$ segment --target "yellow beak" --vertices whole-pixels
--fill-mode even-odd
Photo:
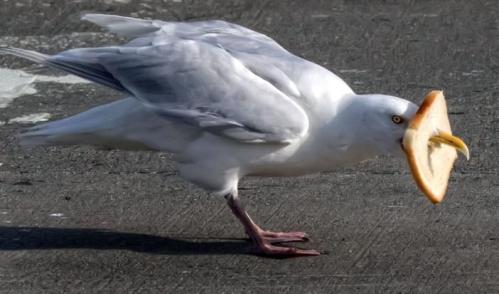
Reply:
[[[446,132],[439,130],[438,129],[438,134],[431,137],[430,141],[434,143],[439,143],[448,145],[454,148],[465,156],[468,161],[470,157],[470,153],[468,148],[464,141],[458,137],[452,135]]]

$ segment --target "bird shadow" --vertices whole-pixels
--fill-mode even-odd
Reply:
[[[226,254],[249,254],[249,243],[244,239],[209,239],[209,241],[197,239],[193,240],[185,239],[178,239],[146,234],[118,232],[100,229],[29,227],[12,227],[0,226],[0,251],[28,250],[71,249],[123,250],[154,254],[177,255],[204,255],[211,254],[215,255]]]

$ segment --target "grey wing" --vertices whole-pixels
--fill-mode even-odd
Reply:
[[[81,19],[88,21],[105,28],[109,31],[116,34],[123,36],[130,37],[136,37],[159,30],[161,26],[162,21],[146,20],[129,17],[126,17],[114,15],[98,14],[83,14]]]
[[[221,21],[212,21],[189,23],[175,23],[87,13],[83,18],[105,27],[115,33],[136,38],[126,45],[117,47],[77,49],[66,51],[54,56],[43,55],[32,51],[13,48],[2,49],[7,53],[21,56],[80,76],[134,96],[160,114],[170,118],[179,119],[214,133],[244,142],[261,142],[286,143],[303,136],[308,131],[308,116],[295,99],[301,94],[289,73],[296,72],[293,64],[297,59],[269,37],[237,25]]]
[[[114,33],[134,39],[124,46],[129,47],[157,46],[184,40],[194,40],[222,48],[240,61],[252,72],[271,83],[278,89],[289,96],[300,97],[301,93],[295,82],[312,64],[292,54],[268,36],[236,24],[218,20],[187,22],[168,22],[157,20],[148,20],[114,15],[98,14],[85,14],[82,19],[96,24]]]
[[[168,22],[157,20],[146,20],[112,15],[96,14],[85,14],[83,19],[94,23],[114,33],[131,38],[135,38],[125,45],[129,47],[152,46],[165,44],[182,40],[194,40],[223,48],[240,61],[249,69],[257,75],[268,81],[285,94],[302,100],[313,99],[316,92],[313,85],[308,81],[312,80],[317,84],[334,84],[337,93],[352,94],[352,90],[342,79],[318,65],[301,58],[289,52],[270,37],[242,26],[236,24],[218,20],[210,21],[182,22]]]
[[[189,22],[168,22],[157,20],[148,20],[114,15],[98,14],[83,14],[82,19],[93,23],[100,26],[113,33],[130,38],[136,38],[126,45],[129,46],[144,46],[159,45],[170,42],[174,39],[193,40],[202,41],[214,45],[219,45],[230,51],[236,51],[250,53],[277,55],[287,54],[291,57],[290,53],[271,38],[265,35],[242,26],[224,21],[216,20]]]
[[[193,40],[197,42],[201,42],[222,48],[243,63],[250,71],[269,82],[286,95],[299,98],[302,94],[295,83],[311,64],[289,52],[268,36],[236,24],[218,20],[210,21],[182,22],[166,22],[158,20],[147,20],[113,15],[97,14],[86,14],[81,18],[105,28],[111,32],[134,39],[124,46],[129,47],[138,47],[163,45],[178,41]]]
[[[139,47],[117,47],[78,49],[69,50],[49,58],[46,63],[97,82],[103,83],[131,94],[153,109],[159,114],[171,119],[178,119],[197,126],[207,131],[237,140],[247,142],[288,143],[305,135],[308,130],[308,118],[306,113],[292,98],[285,94],[268,81],[249,69],[240,61],[223,48],[192,40],[178,40],[174,42],[155,46]]]

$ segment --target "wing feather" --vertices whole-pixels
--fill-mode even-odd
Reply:
[[[170,119],[183,121],[209,132],[243,142],[276,143],[288,143],[305,135],[309,126],[308,115],[299,103],[302,94],[296,82],[311,64],[291,54],[269,37],[244,27],[223,21],[179,22],[167,22],[99,14],[86,14],[82,18],[105,28],[111,32],[135,39],[122,46],[95,48],[82,48],[65,51],[53,56],[40,55],[36,52],[13,48],[5,49],[5,53],[16,54],[85,78],[131,95],[159,114]]]
[[[288,143],[303,136],[308,131],[308,118],[304,110],[292,99],[255,71],[250,69],[242,62],[221,47],[193,40],[179,40],[175,42],[156,46],[136,47],[118,47],[86,48],[69,50],[49,58],[48,64],[67,71],[106,85],[118,85],[161,115],[168,118],[181,120],[213,133],[240,141],[259,143]],[[98,75],[99,79],[88,78]]]

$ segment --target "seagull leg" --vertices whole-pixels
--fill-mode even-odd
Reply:
[[[309,240],[307,236],[304,232],[277,232],[265,231],[255,224],[244,208],[236,193],[231,193],[225,196],[225,197],[229,206],[234,214],[240,221],[243,225],[247,234],[253,243],[257,252],[265,255],[286,257],[299,256],[315,256],[321,254],[315,250],[308,250],[291,247],[279,246],[273,245],[274,243],[293,242],[301,242]]]

